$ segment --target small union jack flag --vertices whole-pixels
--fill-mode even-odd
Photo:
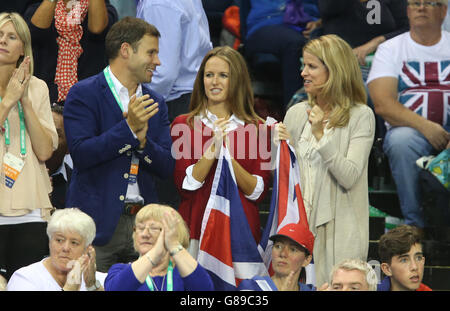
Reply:
[[[404,62],[399,79],[399,101],[406,107],[427,119],[445,126],[450,126],[450,60],[445,61],[425,62],[414,61]]]

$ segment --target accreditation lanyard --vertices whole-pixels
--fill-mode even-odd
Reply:
[[[122,103],[115,87],[111,77],[110,71],[110,67],[108,65],[103,71],[105,78],[110,89],[118,105],[122,111],[123,113],[124,109]],[[136,183],[139,167],[139,159],[134,157],[133,156],[130,170],[129,179],[129,183],[132,184]]]
[[[21,104],[20,101],[16,104],[18,105],[18,109],[20,128],[20,153],[23,159],[26,155],[26,129],[23,109]],[[10,144],[10,126],[7,117],[4,123],[5,133],[5,144],[7,149],[9,148]],[[1,99],[0,97],[0,101],[1,103]]]
[[[111,77],[110,72],[109,66],[108,66],[103,70],[105,78],[110,89],[112,93],[115,98],[117,103],[122,111],[122,112],[124,111],[122,103],[118,94],[114,86],[114,84]]]
[[[173,291],[173,266],[171,260],[169,260],[169,264],[167,272],[167,286],[166,284],[167,291]],[[154,288],[152,280],[150,276],[147,276],[146,279],[146,283],[150,291],[154,291]],[[161,288],[161,292],[163,290],[162,286]]]

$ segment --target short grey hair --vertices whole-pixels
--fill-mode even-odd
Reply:
[[[336,271],[342,269],[347,271],[356,270],[361,271],[366,276],[366,280],[370,291],[377,291],[377,286],[378,280],[377,275],[371,265],[364,261],[357,259],[347,259],[334,266],[330,274],[330,284],[332,284],[333,277]]]
[[[85,243],[85,247],[89,246],[93,241],[95,237],[96,231],[96,226],[93,219],[88,215],[77,208],[67,208],[63,209],[57,209],[53,214],[47,226],[47,235],[51,241],[53,235],[57,232],[75,232],[81,235]]]

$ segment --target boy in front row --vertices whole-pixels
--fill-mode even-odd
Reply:
[[[422,283],[424,270],[425,258],[422,251],[421,235],[415,226],[403,225],[393,229],[381,236],[379,243],[379,255],[381,263],[381,269],[386,276],[378,286],[377,291],[432,291],[429,287]]]

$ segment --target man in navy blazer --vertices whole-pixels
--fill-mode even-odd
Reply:
[[[106,272],[112,264],[119,262],[130,262],[137,258],[132,239],[135,214],[143,205],[158,201],[155,185],[154,175],[164,178],[172,176],[175,161],[171,155],[171,137],[166,104],[161,96],[142,85],[151,81],[154,69],[160,64],[158,56],[159,31],[155,27],[140,19],[127,17],[113,25],[106,37],[106,53],[110,63],[103,72],[76,83],[69,92],[64,106],[64,124],[68,146],[74,166],[66,201],[66,207],[77,207],[91,216],[96,224],[96,236],[93,243],[96,250],[97,266],[98,271]]]

